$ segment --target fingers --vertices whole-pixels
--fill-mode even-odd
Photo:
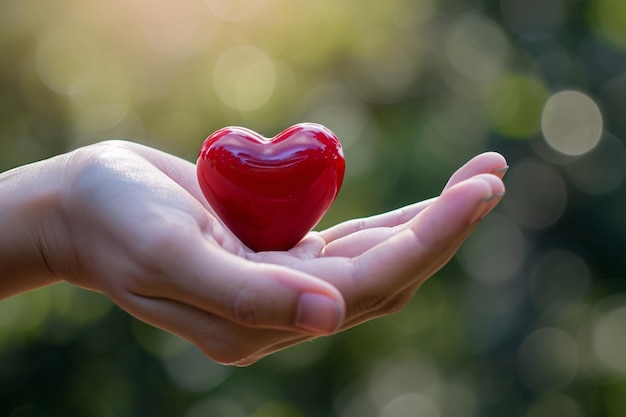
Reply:
[[[208,357],[217,362],[223,364],[243,366],[253,363],[274,352],[311,338],[311,334],[304,334],[279,330],[251,328],[243,326],[197,308],[169,299],[150,298],[128,293],[122,300],[115,300],[123,309],[135,317],[158,328],[175,334],[191,342],[201,349]]]
[[[344,294],[347,305],[361,298],[375,298],[377,294],[388,294],[390,289],[402,290],[422,282],[443,266],[455,252],[465,238],[482,218],[493,209],[504,193],[504,186],[499,178],[490,174],[481,174],[450,187],[441,197],[409,223],[405,229],[367,251],[353,260],[353,276],[356,292],[350,295]]]
[[[370,228],[391,227],[405,223],[417,215],[423,210],[430,206],[435,200],[435,198],[420,202],[386,213],[362,219],[351,220],[330,228],[320,233],[322,237],[326,242],[330,242],[348,235]],[[444,191],[457,184],[465,180],[481,174],[492,173],[501,179],[508,168],[505,158],[501,155],[495,152],[488,152],[477,156],[469,161],[452,175],[445,187]]]
[[[227,252],[196,228],[180,225],[165,231],[144,248],[143,264],[148,265],[150,273],[144,272],[147,278],[127,289],[131,293],[153,298],[169,298],[211,313],[245,326],[303,331],[317,336],[335,332],[344,318],[345,306],[342,296],[336,288],[322,280],[284,266],[253,262]]]
[[[320,232],[321,237],[327,242],[331,242],[335,240],[354,233],[371,228],[390,227],[405,223],[414,217],[436,200],[434,198],[409,205],[386,213],[385,213],[361,219],[350,220],[330,228],[324,231]]]
[[[502,179],[508,168],[507,163],[504,157],[498,153],[494,152],[486,152],[473,158],[453,174],[446,185],[444,189],[445,190],[465,180],[484,173],[490,173],[495,175]]]
[[[131,142],[115,140],[105,142],[114,146],[118,146],[129,150],[144,159],[175,182],[184,189],[203,205],[205,209],[214,214],[213,210],[204,197],[197,180],[195,164],[183,159],[151,147]]]
[[[374,228],[368,228],[356,231],[340,238],[333,240],[322,248],[321,255],[325,257],[330,257],[337,256],[351,258],[358,256],[375,246],[385,241],[395,235],[398,230],[394,227],[376,227]]]
[[[422,282],[433,274],[446,263],[477,224],[499,201],[504,191],[503,183],[497,176],[490,174],[481,174],[451,187],[427,208],[406,224],[392,228],[380,228],[364,230],[337,240],[332,242],[322,257],[297,265],[300,270],[322,277],[338,289],[344,296],[347,312],[343,327],[349,327],[369,319],[397,311]],[[369,248],[355,257],[350,259],[354,246],[366,246],[358,238],[369,239]]]
[[[481,174],[451,187],[427,209],[422,212],[402,230],[362,254],[352,261],[352,288],[341,288],[348,310],[349,318],[344,325],[349,326],[374,317],[392,313],[407,301],[403,294],[412,294],[427,278],[431,276],[447,263],[463,241],[476,225],[498,202],[504,192],[504,186],[499,178],[490,174]]]
[[[343,325],[350,326],[382,313],[394,311],[430,276],[445,264],[482,217],[496,205],[505,190],[500,179],[507,164],[499,154],[487,153],[474,158],[452,176],[441,196],[381,215],[341,224],[310,238],[298,249],[308,253],[309,246],[323,250],[324,257],[288,266],[252,261],[224,250],[220,243],[220,231],[217,220],[188,224],[161,222],[152,226],[160,230],[140,249],[137,263],[142,280],[128,284],[112,298],[126,310],[145,321],[182,336],[199,346],[211,357],[221,363],[248,364],[267,354],[311,337],[333,333]],[[169,159],[156,151],[142,150],[148,160],[195,196],[198,191],[194,174],[189,180],[193,166],[183,161],[169,164]]]

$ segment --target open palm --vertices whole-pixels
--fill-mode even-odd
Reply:
[[[49,263],[55,274],[77,285],[104,293],[121,307],[138,318],[189,340],[218,362],[241,365],[250,364],[273,352],[311,338],[334,333],[368,320],[397,311],[408,301],[423,282],[446,264],[479,221],[495,206],[505,191],[501,179],[507,166],[504,158],[495,152],[476,156],[452,176],[440,196],[387,213],[363,219],[350,220],[320,232],[310,232],[298,245],[286,252],[254,252],[245,247],[219,220],[203,197],[197,184],[194,164],[154,149],[130,142],[114,141],[79,149],[64,158],[66,180],[70,185],[62,200],[65,236],[55,238],[59,253]]]

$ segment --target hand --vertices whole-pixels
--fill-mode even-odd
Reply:
[[[289,252],[252,252],[224,227],[204,199],[196,182],[195,165],[157,150],[129,142],[111,141],[82,148],[53,161],[61,186],[55,209],[56,225],[42,228],[39,249],[52,275],[79,286],[104,293],[123,309],[143,321],[186,338],[217,362],[240,365],[250,364],[271,353],[311,338],[332,333],[398,310],[408,301],[423,282],[448,262],[462,242],[476,225],[497,203],[505,191],[501,180],[507,162],[499,154],[487,153],[476,157],[455,173],[439,197],[370,218],[349,221],[321,232],[311,232]]]

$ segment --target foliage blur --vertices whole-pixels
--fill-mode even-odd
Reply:
[[[298,346],[243,369],[217,366],[184,341],[136,321],[101,296],[61,284],[0,302],[0,416],[69,416],[296,417],[626,416],[626,149],[626,2],[615,0],[318,0],[123,0],[2,0],[0,7],[0,171],[104,139],[121,138],[146,143],[194,161],[201,142],[211,131],[226,125],[243,125],[270,136],[299,121],[321,122],[336,132],[345,146],[347,174],[342,192],[320,228],[348,218],[373,214],[436,195],[452,171],[474,155],[491,149],[505,154],[511,167],[506,178],[508,193],[500,207],[484,221],[448,266],[426,283],[403,311],[337,335]]]

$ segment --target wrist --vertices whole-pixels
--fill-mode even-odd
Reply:
[[[0,174],[0,246],[0,299],[60,281],[63,273],[58,264],[67,242],[59,209],[63,168],[63,157],[56,157],[51,159],[23,166],[4,173]]]

